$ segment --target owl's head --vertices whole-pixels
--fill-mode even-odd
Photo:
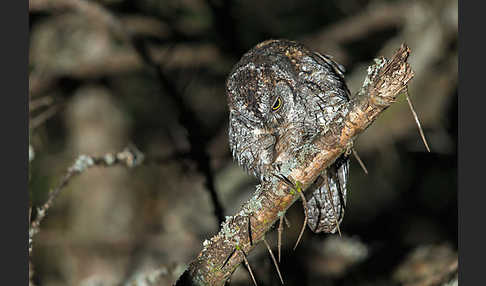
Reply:
[[[230,113],[229,136],[229,144],[233,156],[242,167],[261,178],[272,176],[276,158],[285,158],[293,155],[295,148],[301,147],[319,133],[325,132],[335,124],[341,124],[347,112],[348,93],[339,65],[327,57],[311,51],[299,43],[286,40],[271,40],[259,44],[244,55],[231,71],[226,83],[226,91]]]
[[[248,125],[272,130],[278,127],[283,127],[290,123],[296,122],[316,112],[322,113],[322,106],[335,104],[332,99],[336,94],[346,101],[345,86],[339,66],[329,59],[317,53],[311,51],[301,44],[286,40],[269,40],[259,44],[244,55],[231,72],[226,83],[226,91],[230,112]]]
[[[235,66],[229,76],[226,83],[226,90],[230,111],[238,116],[248,124],[267,128],[275,126],[280,123],[285,119],[285,114],[291,105],[293,80],[291,63],[278,47],[267,41],[257,46],[245,54]]]

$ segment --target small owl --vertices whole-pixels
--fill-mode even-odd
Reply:
[[[233,158],[248,172],[253,174],[262,181],[279,174],[279,166],[274,161],[280,153],[295,154],[297,150],[310,143],[320,134],[330,130],[330,124],[339,125],[344,123],[344,119],[348,112],[347,105],[350,95],[344,80],[344,68],[327,56],[311,51],[301,44],[286,40],[269,40],[259,44],[245,54],[232,70],[226,82],[226,91],[230,113],[229,118],[229,143]],[[342,220],[346,203],[349,160],[346,155],[342,155],[319,176],[311,187],[311,196],[308,202],[308,225],[312,231],[334,233]]]

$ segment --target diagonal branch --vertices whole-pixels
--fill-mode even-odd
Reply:
[[[353,140],[361,133],[387,108],[396,101],[396,98],[414,75],[407,61],[410,49],[403,43],[390,60],[383,58],[375,59],[375,64],[368,68],[368,74],[358,95],[350,101],[348,107],[349,112],[345,119],[345,124],[332,124],[330,131],[320,135],[311,146],[299,150],[297,155],[292,157],[288,154],[284,154],[275,159],[282,164],[281,174],[295,182],[301,182],[303,192],[309,187],[319,174],[335,161],[342,153],[352,148]],[[190,264],[188,268],[177,281],[176,285],[223,285],[243,260],[242,255],[231,255],[235,248],[241,249],[246,253],[250,253],[253,249],[264,237],[266,232],[270,231],[272,226],[300,196],[286,184],[276,178],[258,185],[255,193],[251,199],[243,205],[238,213],[232,217],[227,217],[219,233],[204,242],[202,251]],[[249,214],[253,219],[252,235],[253,245],[249,242],[247,223]]]

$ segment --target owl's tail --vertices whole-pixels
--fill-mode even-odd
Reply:
[[[311,193],[311,197],[308,201],[308,225],[311,230],[316,233],[323,232],[330,233],[334,233],[339,229],[339,225],[343,219],[346,203],[348,175],[349,171],[349,157],[343,154],[315,180],[313,187],[316,189]]]

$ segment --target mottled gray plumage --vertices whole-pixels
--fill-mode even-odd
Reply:
[[[300,148],[311,142],[320,133],[330,131],[330,124],[339,125],[344,123],[344,119],[348,112],[346,104],[349,100],[349,92],[344,80],[342,67],[328,57],[311,51],[299,43],[286,40],[270,40],[259,44],[243,56],[230,73],[226,83],[226,90],[230,112],[229,141],[233,157],[242,167],[262,180],[266,180],[279,173],[279,166],[274,163],[275,159],[282,151],[292,155]],[[335,232],[342,219],[346,202],[346,189],[349,161],[343,154],[315,181],[308,204],[308,226],[315,232]]]

